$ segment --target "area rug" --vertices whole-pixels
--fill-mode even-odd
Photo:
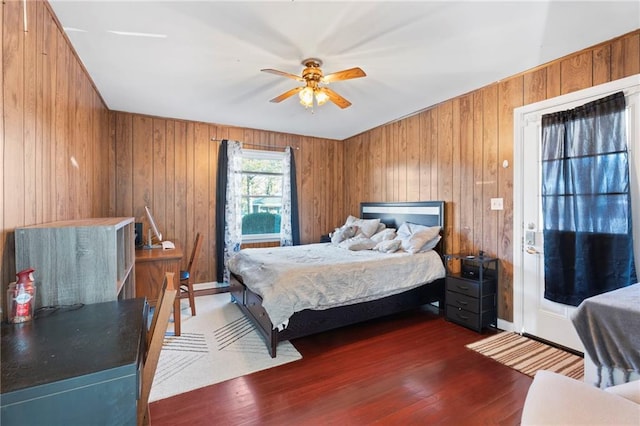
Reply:
[[[584,365],[583,358],[563,350],[512,332],[503,332],[465,346],[466,347],[519,371],[531,377],[539,370],[549,370],[579,380],[583,380],[584,372]]]
[[[303,358],[290,342],[282,342],[277,345],[277,358],[271,358],[264,342],[252,324],[231,300],[228,293],[196,297],[196,316],[192,317],[186,299],[182,301],[181,336],[177,337],[173,335],[173,323],[169,324],[168,331],[164,341],[150,396],[151,402],[227,380],[288,363]]]

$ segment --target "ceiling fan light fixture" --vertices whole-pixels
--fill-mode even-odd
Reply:
[[[328,95],[321,89],[319,89],[315,91],[315,98],[318,106],[320,106],[326,103],[329,99]]]
[[[306,86],[300,86],[290,90],[270,100],[270,102],[278,103],[298,93],[301,104],[306,108],[313,108],[314,102],[319,106],[323,105],[328,101],[332,102],[342,109],[349,107],[351,103],[334,91],[326,87],[321,87],[320,85],[326,85],[333,82],[365,77],[366,73],[361,69],[357,67],[344,70],[325,75],[320,68],[322,61],[314,58],[310,58],[302,61],[302,63],[305,67],[301,76],[274,69],[261,69],[261,71],[289,78],[304,83]]]
[[[313,100],[314,94],[313,90],[309,87],[305,87],[304,89],[299,92],[300,103],[307,108],[312,107],[313,105]]]

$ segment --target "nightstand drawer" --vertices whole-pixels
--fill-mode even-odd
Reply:
[[[473,297],[479,297],[480,293],[480,281],[464,279],[450,276],[446,278],[446,288],[447,290],[467,295]],[[494,278],[489,280],[485,280],[482,284],[483,294],[491,294],[496,292],[496,282]]]
[[[459,293],[473,297],[478,297],[480,293],[480,286],[478,281],[462,279],[454,277],[447,277],[446,282],[446,287],[447,291],[451,291]]]
[[[451,291],[446,291],[446,304],[451,305],[457,308],[461,308],[474,313],[480,313],[481,308],[483,312],[496,308],[495,307],[495,295],[492,293],[487,295],[483,295],[482,299]]]
[[[448,290],[446,293],[446,304],[458,308],[464,309],[472,312],[476,314],[480,312],[479,305],[479,299],[475,297],[468,296],[464,294],[451,291]]]
[[[476,314],[447,304],[445,314],[447,319],[472,329],[476,330],[480,330],[480,316]]]

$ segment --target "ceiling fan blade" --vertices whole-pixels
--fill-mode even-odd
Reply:
[[[325,93],[326,93],[330,101],[331,101],[338,106],[343,109],[348,107],[352,104],[347,100],[338,94],[334,91],[326,87],[324,87],[319,90],[321,90]]]
[[[305,81],[302,77],[292,74],[277,70],[273,69],[263,69],[260,71],[275,74],[281,76],[287,77],[301,82],[305,82]]]
[[[286,92],[270,100],[271,101],[269,102],[278,103],[294,95],[304,89],[304,85],[303,87],[297,87]]]
[[[365,77],[366,73],[358,67],[349,69],[345,70],[336,72],[331,74],[325,75],[321,80],[322,83],[328,83],[356,78]]]

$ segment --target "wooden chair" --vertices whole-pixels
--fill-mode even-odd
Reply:
[[[177,292],[174,285],[174,273],[167,272],[163,281],[163,286],[160,292],[153,316],[152,321],[146,336],[147,349],[145,356],[142,372],[142,379],[141,392],[137,408],[137,422],[138,426],[149,424],[150,423],[148,404],[150,392],[158,362],[165,334],[167,329],[172,308]]]
[[[188,265],[187,270],[181,270],[180,273],[179,293],[174,303],[174,320],[175,334],[180,336],[180,299],[188,297],[191,309],[192,316],[196,315],[194,292],[193,287],[196,269],[195,269],[203,241],[203,236],[197,232],[195,241]]]

